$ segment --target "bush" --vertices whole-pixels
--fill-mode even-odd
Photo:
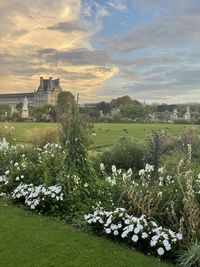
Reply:
[[[166,136],[163,131],[159,132],[153,132],[153,133],[149,135],[147,142],[147,150],[145,158],[146,163],[148,163],[154,166],[154,177],[157,177],[158,173],[158,171],[161,161],[161,159],[165,152],[166,148],[165,142],[166,138]]]
[[[25,138],[27,142],[31,143],[35,146],[42,147],[46,145],[48,143],[55,143],[58,141],[59,137],[59,131],[57,127],[46,127],[41,130],[40,128],[36,128],[29,130],[26,131],[26,133]]]
[[[100,157],[100,161],[104,163],[107,171],[111,170],[112,165],[115,165],[117,169],[122,169],[127,170],[132,167],[132,170],[136,172],[143,168],[144,166],[144,158],[145,152],[144,145],[141,141],[137,141],[129,138],[123,137],[115,144],[111,151],[104,152]]]

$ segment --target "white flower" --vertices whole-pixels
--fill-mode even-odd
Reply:
[[[135,242],[139,241],[138,240],[138,235],[133,235],[132,237],[132,241]]]
[[[14,180],[19,181],[20,180],[19,177],[15,177],[17,178]]]
[[[163,174],[164,170],[163,166],[162,168],[161,166],[158,170],[159,173]]]
[[[5,175],[8,175],[10,172],[8,169],[5,173]]]
[[[171,249],[171,245],[169,244],[165,246],[166,251],[172,250]]]
[[[158,255],[162,256],[163,254],[164,256],[164,249],[161,247],[160,246],[157,250]]]
[[[148,237],[148,234],[145,232],[142,233],[142,238],[145,239]]]
[[[115,237],[116,236],[120,233],[116,230],[114,232]]]
[[[112,230],[116,230],[117,228],[117,226],[113,224],[112,223],[111,228]]]
[[[106,234],[110,234],[111,233],[111,229],[110,228],[106,228],[105,232],[106,230]]]
[[[137,234],[141,231],[140,230],[139,228],[135,228],[134,231],[135,234]]]
[[[150,246],[153,247],[156,245],[157,241],[153,240],[150,241]]]
[[[88,187],[88,183],[85,183],[84,186],[86,189]]]
[[[128,224],[126,225],[130,224],[130,220],[128,219],[126,219],[125,222],[125,224]]]
[[[112,171],[115,175],[117,171],[117,170],[115,165],[112,165]]]
[[[143,176],[145,174],[145,170],[143,169],[142,168],[139,172],[139,176]]]
[[[182,234],[180,233],[179,233],[176,235],[178,240],[182,240],[183,238]]]
[[[100,170],[102,171],[106,170],[105,169],[104,163],[101,163],[100,166]]]
[[[117,225],[118,229],[122,228],[122,224],[120,223]]]

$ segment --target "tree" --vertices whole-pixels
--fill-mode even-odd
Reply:
[[[11,107],[9,105],[5,104],[0,104],[0,119],[3,120],[11,115]]]
[[[128,104],[127,105],[121,106],[120,111],[121,116],[127,118],[134,120],[135,119],[145,119],[148,113],[147,107],[142,105]]]
[[[133,102],[133,100],[128,96],[123,96],[121,97],[120,97],[116,99],[114,99],[110,102],[111,108],[117,108],[124,105],[128,104],[132,104]]]
[[[111,106],[110,104],[103,101],[103,102],[96,103],[98,104],[96,105],[95,110],[96,110],[98,114],[100,114],[101,110],[104,115],[105,115],[111,112]]]
[[[23,104],[24,103],[17,103],[15,109],[19,112],[21,113],[22,112]]]
[[[31,106],[30,109],[30,115],[36,119],[38,121],[47,121],[51,120],[55,121],[56,119],[56,113],[55,108],[54,106],[49,104],[46,104],[42,106]]]

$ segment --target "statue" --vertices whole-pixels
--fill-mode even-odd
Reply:
[[[28,118],[28,114],[29,116],[28,111],[28,101],[27,97],[25,97],[23,102],[22,113],[22,118]]]
[[[191,117],[190,108],[191,107],[187,106],[185,116],[184,114],[184,119],[187,120],[191,120]]]

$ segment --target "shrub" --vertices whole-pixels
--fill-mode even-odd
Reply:
[[[147,143],[147,150],[145,160],[145,162],[150,164],[154,166],[154,178],[157,177],[158,173],[158,171],[161,161],[162,157],[165,152],[166,148],[165,144],[166,136],[164,132],[162,131],[160,132],[154,132],[148,136]]]
[[[103,153],[100,157],[100,161],[104,163],[107,171],[111,171],[112,165],[115,165],[117,169],[122,169],[127,170],[131,167],[134,172],[136,172],[143,168],[144,164],[144,157],[145,153],[144,146],[143,142],[134,140],[129,138],[123,137],[115,144],[111,151],[107,151]]]

